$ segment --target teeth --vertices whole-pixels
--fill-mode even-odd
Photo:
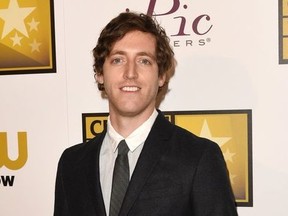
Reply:
[[[125,91],[134,92],[138,90],[140,88],[136,87],[130,87],[126,86],[128,87],[123,87],[122,90]]]

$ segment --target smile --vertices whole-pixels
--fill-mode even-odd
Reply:
[[[122,91],[131,92],[135,92],[139,90],[141,88],[134,86],[126,86],[121,88]]]

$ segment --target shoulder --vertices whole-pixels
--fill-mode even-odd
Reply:
[[[206,138],[202,137],[199,136],[188,130],[183,128],[176,125],[174,125],[174,135],[180,142],[184,142],[195,143],[203,145],[208,147],[212,146],[217,145],[216,143]]]
[[[179,147],[184,148],[188,151],[191,151],[199,153],[209,152],[220,153],[220,148],[218,144],[211,140],[206,138],[195,135],[194,133],[187,130],[176,125],[174,125],[174,132],[171,138],[171,139],[175,141],[173,143],[177,146],[181,146]]]
[[[100,149],[105,134],[104,133],[86,142],[81,143],[77,144],[74,145],[65,149],[61,156],[60,161],[65,161],[70,163],[71,162],[76,163],[83,160],[87,159],[90,155],[96,155],[97,153]]]
[[[151,131],[151,135],[152,139],[155,138],[159,138],[165,142],[167,147],[172,151],[170,152],[178,153],[183,156],[191,158],[192,157],[200,159],[205,153],[216,155],[220,155],[220,158],[222,153],[218,144],[206,138],[198,136],[192,132],[185,129],[174,124],[167,120],[163,114],[160,112]]]
[[[206,138],[198,136],[192,132],[186,129],[174,124],[167,120],[161,112],[160,112],[158,117],[156,120],[154,129],[159,135],[160,136],[164,137],[164,139],[171,140],[179,145],[187,145],[191,147],[208,148],[218,148],[218,145],[214,142]]]

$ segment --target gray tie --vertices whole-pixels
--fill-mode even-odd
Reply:
[[[114,168],[112,186],[110,205],[109,216],[118,216],[124,197],[129,183],[129,177],[130,179],[129,170],[128,154],[129,149],[124,139],[119,143],[118,148],[118,155],[116,159]]]

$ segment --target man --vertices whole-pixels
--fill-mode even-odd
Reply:
[[[161,111],[156,109],[159,92],[164,91],[175,68],[174,54],[169,44],[169,40],[164,30],[149,16],[129,12],[121,14],[115,18],[102,30],[96,46],[93,51],[95,76],[99,89],[102,90],[109,103],[109,114],[107,127],[103,133],[85,144],[80,144],[66,149],[60,159],[57,173],[54,216],[103,216],[107,215],[132,216],[226,216],[233,216],[237,214],[224,160],[218,145],[206,139],[198,137],[166,120]],[[124,159],[120,169],[126,171],[117,176],[118,164],[118,154]],[[122,153],[122,144],[126,146],[128,153]]]

